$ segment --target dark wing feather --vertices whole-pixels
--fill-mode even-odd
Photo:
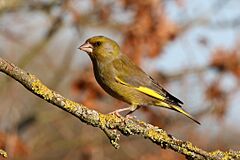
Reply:
[[[121,55],[118,59],[114,60],[113,63],[114,68],[118,71],[116,76],[126,83],[131,85],[135,87],[140,87],[140,86],[149,88],[155,91],[162,96],[166,97],[165,101],[168,103],[180,106],[181,108],[181,105],[179,105],[184,103],[169,93],[162,87],[152,78],[148,75],[141,69],[139,67],[129,60],[129,58],[124,55]]]
[[[168,92],[162,87],[151,77],[150,77],[152,81],[152,84],[156,86],[157,88],[161,89],[162,92],[164,92],[166,97],[172,101],[177,103],[178,104],[185,104],[183,102],[174,96],[172,95]]]

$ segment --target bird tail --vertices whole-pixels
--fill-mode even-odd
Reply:
[[[199,122],[192,117],[194,116],[192,116],[187,112],[180,106],[174,104],[170,104],[163,102],[159,102],[161,103],[154,104],[158,106],[163,106],[163,107],[171,109],[183,114],[184,115],[189,118],[195,122],[200,125],[200,122]]]
[[[170,105],[173,109],[174,110],[183,114],[187,117],[194,121],[195,122],[200,125],[200,122],[199,122],[192,117],[194,116],[192,116],[183,109],[178,106],[174,105]]]

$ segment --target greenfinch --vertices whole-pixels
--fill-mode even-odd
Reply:
[[[94,74],[96,80],[99,84],[107,93],[116,98],[130,104],[130,107],[126,108],[119,109],[113,112],[119,115],[120,112],[128,110],[128,114],[133,112],[140,107],[145,106],[157,106],[167,108],[181,113],[191,119],[196,123],[201,124],[196,120],[188,113],[182,108],[183,102],[175,97],[169,93],[162,87],[151,77],[135,64],[125,55],[121,51],[119,45],[113,40],[109,38],[102,36],[96,36],[91,38],[90,38],[83,44],[78,48],[81,50],[86,52],[90,57],[93,65]]]

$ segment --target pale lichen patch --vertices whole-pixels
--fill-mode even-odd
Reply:
[[[70,100],[66,99],[65,101],[65,105],[64,108],[68,111],[72,112],[78,109],[77,108],[76,106],[80,105],[79,104]]]
[[[41,96],[46,100],[52,100],[53,96],[54,98],[53,92],[44,85],[42,83],[40,80],[36,80],[32,82],[32,88],[31,88],[34,92],[35,93],[36,93]]]
[[[219,157],[219,160],[221,157],[221,160],[229,160],[240,159],[240,157],[239,152],[237,155],[235,152],[235,154],[232,152],[231,151],[227,152],[223,152],[219,150],[217,150],[209,154],[214,157]],[[234,157],[232,156],[235,155]]]
[[[1,149],[0,150],[0,155],[5,158],[9,157],[7,156],[7,152]]]

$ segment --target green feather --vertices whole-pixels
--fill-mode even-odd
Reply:
[[[96,80],[105,91],[114,97],[136,107],[133,110],[139,106],[147,106],[152,105],[159,106],[167,108],[172,109],[183,114],[199,124],[192,116],[182,109],[183,102],[178,99],[169,93],[148,75],[140,68],[136,65],[126,56],[121,53],[119,45],[114,41],[108,38],[102,36],[98,36],[90,38],[85,42],[91,46],[92,52],[88,53],[93,63],[94,73]]]

